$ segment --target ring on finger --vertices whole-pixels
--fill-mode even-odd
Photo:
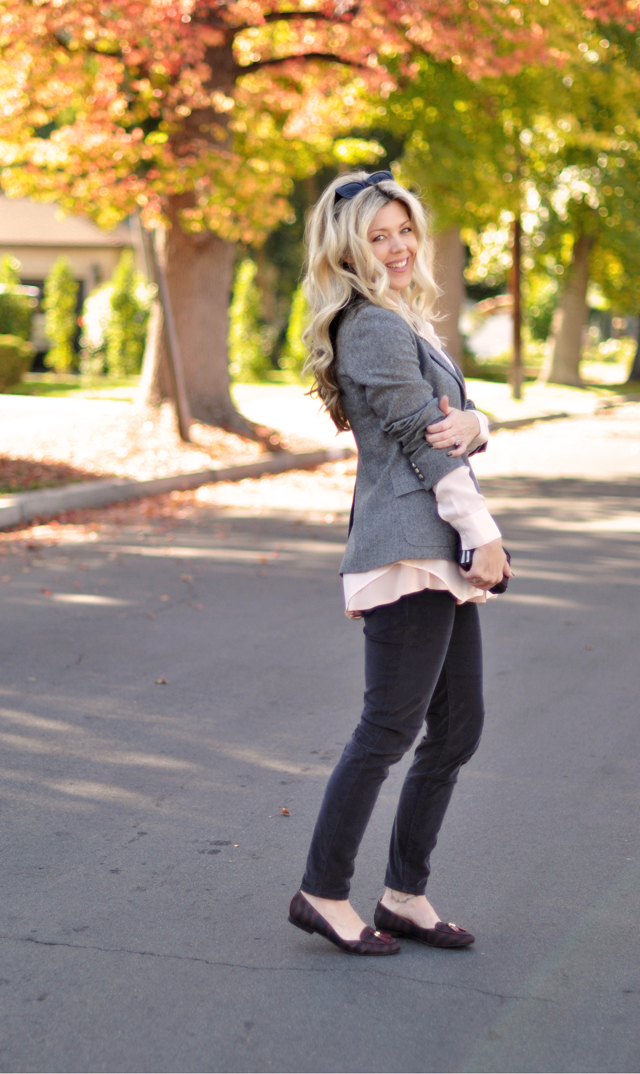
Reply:
[[[454,445],[457,449],[461,444],[461,442],[460,438],[456,438],[454,444]]]

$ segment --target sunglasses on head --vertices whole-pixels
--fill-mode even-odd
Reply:
[[[363,190],[370,186],[376,185],[385,181],[394,181],[394,175],[389,171],[382,170],[369,175],[366,179],[347,183],[335,189],[335,195],[334,204],[341,199],[352,199]]]

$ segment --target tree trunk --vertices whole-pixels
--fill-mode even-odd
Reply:
[[[156,252],[164,267],[183,371],[190,416],[197,421],[222,427],[243,436],[261,441],[270,451],[281,450],[279,433],[248,421],[237,411],[231,397],[228,364],[228,311],[232,289],[235,245],[210,232],[187,234],[180,225],[181,211],[195,206],[195,195],[192,191],[168,196],[166,209],[170,224],[165,233],[163,247]],[[157,312],[151,322],[141,381],[140,402],[155,405],[172,394],[161,313]],[[171,147],[177,155],[189,158],[203,142],[222,148],[218,132],[228,126],[229,116],[210,107],[193,110],[171,137]],[[212,74],[206,88],[231,95],[242,69],[238,67],[234,54],[235,30],[220,23],[217,43],[207,48],[204,58]]]
[[[453,225],[443,232],[434,236],[432,240],[432,251],[433,273],[436,282],[443,292],[437,303],[437,309],[442,318],[436,322],[437,332],[448,352],[458,365],[462,366],[463,352],[462,338],[458,326],[461,305],[465,295],[463,270],[465,266],[465,249],[461,241],[459,227]]]
[[[637,340],[636,350],[629,374],[627,379],[627,383],[633,381],[640,381],[640,313],[638,319],[638,324],[636,336]]]
[[[253,426],[237,412],[231,398],[227,343],[228,331],[228,313],[232,284],[235,246],[210,232],[192,235],[183,232],[179,220],[180,210],[188,206],[192,199],[188,194],[169,198],[168,214],[172,225],[166,230],[160,254],[164,264],[183,366],[190,413],[194,420],[227,428],[245,435],[253,435]],[[149,339],[142,379],[148,393],[146,401],[152,404],[169,394],[164,335],[158,328],[161,318],[157,312],[150,325]]]
[[[589,257],[594,239],[585,235],[580,235],[574,242],[572,259],[565,288],[553,317],[546,361],[540,379],[544,383],[549,382],[579,386],[581,382],[579,368],[581,353],[583,329],[588,320],[588,310],[586,299],[589,269]]]
[[[157,297],[153,303],[149,316],[141,376],[137,397],[138,405],[157,407],[166,399],[172,399],[172,388],[163,328],[163,318],[160,302]]]

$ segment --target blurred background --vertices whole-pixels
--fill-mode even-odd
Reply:
[[[0,389],[13,394],[50,395],[103,390],[156,407],[173,395],[161,322],[171,302],[191,417],[251,436],[226,383],[304,384],[306,308],[301,289],[304,217],[326,183],[342,170],[387,167],[422,196],[429,210],[434,274],[443,291],[438,330],[469,378],[510,385],[515,399],[533,382],[629,394],[639,389],[640,240],[638,236],[640,17],[631,4],[528,0],[522,4],[459,2],[444,19],[435,4],[250,5],[221,5],[202,0],[154,5],[138,20],[132,4],[118,3],[107,20],[93,4],[30,5],[16,1],[8,4],[2,78],[3,124],[0,161]],[[157,296],[158,271],[166,273],[168,299]]]

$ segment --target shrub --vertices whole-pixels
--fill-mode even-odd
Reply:
[[[110,302],[112,289],[111,284],[107,283],[94,290],[85,301],[81,318],[82,332],[80,339],[80,370],[83,375],[100,376],[106,372],[106,351],[107,343],[106,339],[111,307]]]
[[[136,272],[131,251],[124,252],[110,282],[93,291],[83,306],[80,368],[83,373],[94,375],[108,374],[114,376],[124,376],[138,373],[141,367],[145,344],[149,313],[156,287],[147,283],[142,275]]]
[[[54,264],[45,282],[43,305],[46,317],[45,326],[46,334],[52,345],[45,358],[45,364],[57,372],[68,372],[74,364],[76,359],[73,343],[77,328],[77,319],[76,310],[78,290],[78,284],[74,278],[69,263],[65,257],[60,257]]]
[[[299,286],[294,293],[292,301],[284,349],[279,361],[280,367],[290,373],[298,380],[302,377],[304,364],[309,350],[303,340],[303,334],[309,323],[309,312],[306,300],[301,286]]]
[[[262,380],[272,368],[268,356],[270,349],[264,328],[260,324],[260,293],[255,281],[257,266],[252,259],[246,258],[238,266],[235,278],[233,293],[229,314],[230,320],[228,338],[231,376],[238,381],[253,382]]]
[[[24,340],[30,340],[34,301],[26,295],[19,293],[20,281],[19,275],[20,263],[9,255],[5,255],[0,261],[0,335],[8,335],[18,337]]]
[[[124,251],[112,278],[109,305],[109,316],[106,328],[106,364],[108,373],[115,376],[135,374],[140,371],[144,351],[147,325],[154,288],[148,286],[140,274],[135,271],[132,251]]]
[[[19,383],[24,373],[28,371],[33,360],[34,350],[33,346],[22,338],[11,334],[1,334],[0,339],[0,391],[4,392],[13,386]]]

